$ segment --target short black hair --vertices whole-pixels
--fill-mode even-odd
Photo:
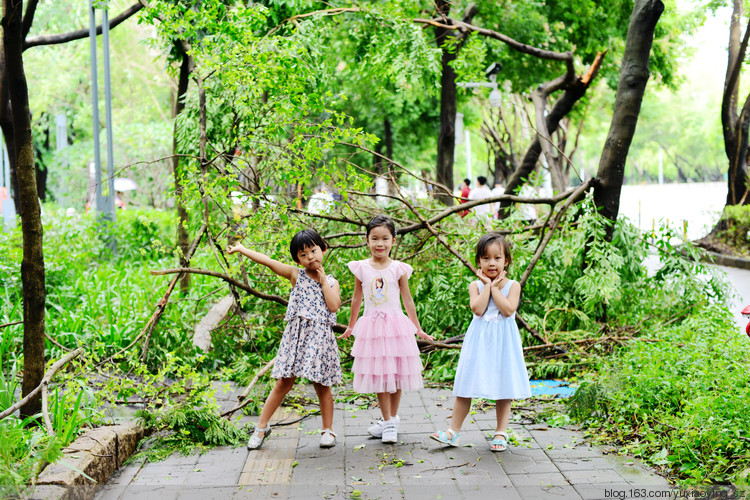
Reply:
[[[471,184],[471,183],[470,179],[466,178],[462,180],[464,181],[463,182],[468,186],[472,185]]]
[[[366,227],[366,237],[369,237],[371,230],[375,228],[380,226],[384,226],[390,231],[391,235],[395,238],[396,232],[395,224],[391,218],[385,215],[380,214],[374,217],[369,221]]]
[[[497,232],[490,232],[481,237],[476,247],[475,265],[479,267],[479,262],[481,257],[486,255],[489,247],[494,244],[499,244],[503,252],[505,259],[506,270],[509,267],[512,261],[511,252],[511,246],[503,236],[503,235]]]
[[[290,254],[295,263],[299,263],[297,255],[301,251],[308,247],[317,246],[323,251],[327,250],[327,246],[324,240],[317,231],[310,229],[306,229],[296,233],[293,237],[290,244]]]
[[[487,181],[487,178],[484,176],[479,176],[478,175],[477,180],[480,185],[486,185]]]

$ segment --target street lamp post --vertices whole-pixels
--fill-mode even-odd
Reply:
[[[489,96],[489,103],[492,108],[499,108],[502,103],[502,95],[498,89],[497,80],[497,75],[501,69],[501,63],[492,63],[485,72],[490,82],[457,82],[456,85],[463,88],[475,88],[484,87],[492,89]],[[458,144],[465,142],[466,146],[467,178],[471,179],[471,157],[469,131],[463,127],[463,113],[457,113],[456,118],[455,131],[455,143]]]

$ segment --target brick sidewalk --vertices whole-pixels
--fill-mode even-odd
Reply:
[[[538,498],[604,498],[635,488],[657,489],[662,497],[669,483],[639,464],[621,457],[607,455],[583,442],[582,434],[573,428],[551,428],[544,424],[511,423],[510,430],[520,443],[502,454],[489,451],[489,433],[494,430],[495,420],[494,408],[468,416],[461,437],[461,447],[443,447],[428,437],[434,430],[447,428],[453,400],[449,390],[425,389],[403,395],[400,412],[399,444],[387,445],[368,436],[366,429],[380,415],[377,409],[361,410],[352,405],[337,402],[333,428],[338,435],[337,445],[329,450],[319,448],[320,417],[316,416],[289,426],[276,426],[261,450],[250,452],[243,448],[218,447],[203,455],[173,456],[162,462],[125,466],[112,478],[96,499],[121,499],[154,498],[157,494],[159,499],[288,498],[436,499],[473,498],[533,499]],[[297,417],[282,406],[271,421],[276,423],[293,420]],[[222,408],[230,407],[236,400],[236,392],[221,395]],[[255,421],[258,417],[242,419]]]

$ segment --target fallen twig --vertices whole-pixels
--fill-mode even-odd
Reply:
[[[8,408],[0,414],[0,421],[13,413],[20,408],[35,396],[40,391],[44,391],[49,384],[53,376],[67,363],[84,352],[84,347],[80,347],[75,350],[67,354],[51,365],[43,377],[41,383],[33,390],[22,399]],[[49,422],[49,416],[46,415],[45,422]]]
[[[222,417],[229,418],[233,413],[247,405],[250,400],[246,399],[251,390],[257,383],[261,376],[268,372],[274,364],[277,358],[275,357],[270,361],[259,371],[256,374],[244,391],[238,396],[238,404],[233,408],[221,414]]]

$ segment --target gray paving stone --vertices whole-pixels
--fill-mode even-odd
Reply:
[[[564,471],[563,474],[572,485],[585,484],[623,484],[624,480],[617,472],[612,469],[601,469],[599,470],[584,470]]]
[[[601,457],[568,458],[561,458],[554,461],[561,471],[578,470],[591,470],[612,469],[620,464],[615,458]]]
[[[347,492],[347,488],[342,485],[325,484],[315,485],[302,485],[292,484],[289,490],[289,494],[288,499],[293,500],[320,499],[351,499],[351,494]]]
[[[520,419],[510,423],[511,445],[506,452],[494,453],[489,450],[490,435],[494,433],[496,419],[494,408],[471,415],[465,420],[460,447],[447,447],[429,439],[431,431],[448,428],[454,399],[447,390],[427,389],[403,395],[400,411],[401,421],[398,444],[386,444],[369,436],[366,429],[381,415],[377,408],[359,409],[356,404],[336,402],[333,427],[338,434],[337,445],[329,449],[319,448],[320,415],[286,426],[275,426],[271,437],[260,452],[249,452],[243,447],[218,447],[202,455],[174,456],[163,462],[125,467],[110,481],[96,499],[130,498],[142,500],[156,496],[161,500],[176,498],[195,498],[201,500],[213,498],[349,498],[356,489],[360,498],[408,499],[453,498],[600,498],[604,493],[604,486],[613,484],[620,489],[643,485],[664,486],[668,482],[640,464],[615,455],[604,455],[601,450],[585,443],[581,434],[572,428],[551,428],[542,423],[522,424]],[[236,486],[238,482],[262,483],[242,487]],[[284,414],[287,421],[294,419],[285,408]],[[262,484],[263,480],[280,484]]]
[[[234,484],[229,486],[195,487],[186,487],[181,490],[178,495],[178,500],[224,500],[230,498],[238,491],[238,487]]]
[[[273,484],[269,485],[259,485],[245,486],[236,489],[231,498],[234,499],[242,499],[255,500],[271,498],[286,499],[289,495],[290,489],[290,485],[284,484]]]
[[[483,499],[521,500],[522,498],[518,492],[513,486],[493,484],[477,484],[473,485],[459,485],[459,491],[464,499]]]
[[[149,498],[157,498],[160,500],[173,500],[177,499],[182,487],[176,487],[158,486],[150,485],[148,486],[129,486],[123,494],[118,498],[121,500],[143,500]]]
[[[528,486],[516,487],[517,491],[521,498],[525,500],[546,500],[558,498],[559,499],[570,500],[581,499],[581,496],[574,487],[567,485],[554,485],[550,486]]]
[[[513,474],[508,474],[514,486],[518,487],[527,486],[541,486],[545,487],[550,486],[570,485],[564,475],[556,471],[556,473],[535,473]]]

